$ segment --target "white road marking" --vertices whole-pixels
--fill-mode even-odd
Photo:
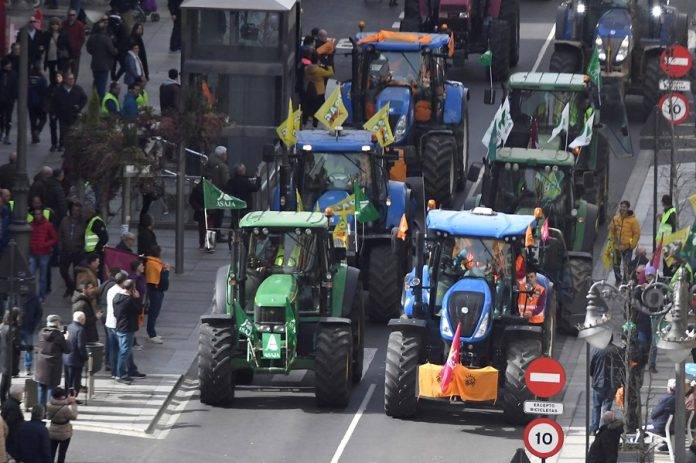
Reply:
[[[338,463],[343,452],[358,423],[364,412],[374,392],[376,386],[375,384],[371,384],[368,389],[366,394],[361,403],[349,426],[331,460],[331,463]]]
[[[544,44],[541,49],[533,66],[531,72],[536,72],[544,56],[549,45],[553,39],[555,35],[556,26],[554,24],[549,33],[546,39]]]
[[[377,350],[377,348],[364,348],[363,369],[361,378],[364,377],[370,366],[370,365],[374,358],[376,354]]]
[[[536,382],[559,383],[561,382],[560,374],[546,373],[530,373],[530,381]]]

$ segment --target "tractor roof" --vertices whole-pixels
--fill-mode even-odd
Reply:
[[[559,90],[582,91],[587,88],[586,80],[588,77],[582,74],[556,73],[552,73],[544,72],[540,73],[524,72],[519,72],[511,75],[508,81],[508,87],[512,89],[549,90]]]
[[[239,223],[240,228],[266,227],[277,228],[291,228],[295,227],[316,228],[328,229],[328,220],[322,213],[318,212],[269,211],[256,211],[246,214]]]
[[[542,166],[546,165],[566,167],[573,167],[575,164],[574,156],[569,152],[561,150],[521,148],[514,148],[504,147],[498,149],[494,155],[489,157],[489,161],[515,163],[534,166]]]
[[[319,152],[361,152],[366,145],[372,149],[372,133],[365,130],[343,130],[338,137],[325,130],[302,130],[297,132],[297,139],[296,146],[301,149],[306,145],[310,145],[312,151]]]
[[[444,232],[457,236],[500,239],[507,237],[524,235],[529,225],[536,219],[531,215],[520,215],[495,212],[487,208],[476,208],[468,211],[431,210],[427,217],[427,228]]]
[[[357,33],[356,38],[359,45],[373,45],[377,50],[384,51],[416,51],[424,49],[434,50],[438,50],[447,45],[450,39],[449,35],[445,34],[405,32],[398,32],[383,30],[378,32],[362,33]]]

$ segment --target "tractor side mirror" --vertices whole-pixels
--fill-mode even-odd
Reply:
[[[590,190],[594,187],[595,183],[594,173],[592,172],[585,172],[583,175],[583,186],[585,191],[589,191]]]
[[[268,163],[272,163],[274,160],[276,156],[276,148],[274,144],[264,144],[262,151],[262,158],[263,162]]]
[[[484,104],[489,105],[493,105],[495,104],[496,96],[496,90],[492,88],[488,88],[484,90]]]
[[[468,167],[467,172],[467,180],[472,183],[477,181],[480,175],[482,169],[482,165],[478,163],[473,163]]]

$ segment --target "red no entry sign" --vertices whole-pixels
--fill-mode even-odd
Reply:
[[[525,373],[525,382],[529,390],[538,397],[548,398],[557,394],[564,388],[566,381],[566,375],[563,366],[557,361],[549,357],[540,357],[530,363]]]
[[[529,423],[525,428],[523,437],[526,449],[534,455],[540,458],[549,458],[557,454],[562,448],[564,441],[564,434],[562,428],[556,421],[546,418],[537,418]]]
[[[688,100],[684,94],[677,92],[671,92],[663,95],[658,102],[658,107],[667,121],[674,125],[678,125],[686,121],[689,113],[689,105]]]
[[[690,71],[692,64],[692,57],[688,49],[681,45],[671,45],[663,51],[660,57],[660,67],[670,78],[680,78],[685,76]]]

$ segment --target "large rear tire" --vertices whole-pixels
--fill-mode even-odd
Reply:
[[[518,0],[504,0],[501,6],[500,17],[507,22],[510,27],[510,35],[511,39],[509,64],[512,68],[517,65],[519,61],[520,35],[520,10]]]
[[[493,19],[491,23],[489,41],[492,54],[492,59],[491,68],[493,80],[500,82],[506,81],[510,73],[511,36],[511,29],[507,21],[498,19]]]
[[[356,300],[357,304],[354,303],[353,309],[351,313],[351,321],[352,343],[353,350],[352,355],[352,380],[353,384],[359,383],[362,377],[364,357],[365,316],[364,310],[365,300],[362,290],[359,290],[356,296]]]
[[[324,406],[345,407],[349,401],[352,383],[352,334],[349,325],[321,325],[317,330],[315,356],[315,394],[318,404]]]
[[[505,420],[509,423],[515,425],[524,424],[532,420],[533,416],[524,413],[524,400],[534,400],[534,395],[529,391],[525,383],[525,372],[530,362],[542,355],[542,342],[540,338],[535,336],[516,336],[508,342],[506,354],[507,360],[507,365],[505,373],[505,385],[502,391],[501,403]]]
[[[550,60],[549,69],[551,72],[562,73],[575,73],[580,71],[580,65],[578,55],[574,50],[567,48],[558,48],[553,51]]]
[[[385,322],[398,316],[400,312],[400,301],[403,282],[403,276],[401,268],[400,254],[392,252],[390,245],[373,246],[369,252],[368,272],[369,298],[368,317],[375,322]]]
[[[213,326],[204,322],[200,327],[198,355],[198,373],[200,396],[200,402],[210,405],[222,405],[230,403],[234,398],[235,377],[231,364],[234,335],[232,326]]]
[[[420,337],[411,333],[399,331],[394,331],[389,335],[386,359],[385,378],[384,407],[386,415],[398,418],[413,417],[417,411],[417,391],[418,371],[422,348],[422,341]]]
[[[586,298],[587,294],[592,283],[592,262],[590,259],[576,258],[571,257],[568,261],[567,269],[569,273],[569,277],[571,288],[571,292],[570,297],[560,312],[558,319],[560,330],[568,334],[577,335],[576,322],[585,314],[587,305]]]
[[[435,199],[438,204],[447,205],[451,202],[456,186],[456,177],[457,167],[455,164],[457,144],[453,136],[445,135],[434,135],[427,138],[423,145],[421,159],[426,199]]]
[[[660,66],[659,59],[659,55],[655,54],[648,57],[644,75],[642,88],[643,100],[643,114],[646,119],[653,111],[658,102],[660,95],[659,84],[662,72]]]

